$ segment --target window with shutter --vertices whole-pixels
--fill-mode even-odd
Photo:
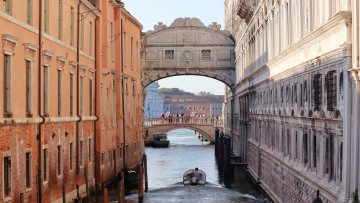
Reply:
[[[27,0],[27,23],[28,25],[32,25],[32,0]]]
[[[80,104],[79,108],[81,109],[79,109],[81,117],[82,116],[84,116],[84,77],[80,76]]]
[[[314,100],[314,109],[318,111],[320,108],[322,104],[322,75],[320,74],[316,74],[315,76],[314,74],[313,80]]]
[[[59,0],[59,8],[58,23],[58,39],[61,40],[62,40],[62,20],[63,4],[63,0]]]
[[[26,116],[28,117],[32,117],[32,84],[31,86],[32,80],[32,76],[31,63],[30,61],[26,61]]]
[[[84,17],[85,16],[81,15],[80,20],[81,20],[80,25],[80,50],[83,51],[84,51]]]
[[[70,20],[70,45],[73,46],[74,42],[74,9],[75,8],[71,7]]]
[[[44,103],[43,107],[44,115],[45,117],[49,117],[49,97],[48,93],[49,89],[49,67],[45,66],[43,67],[44,71],[43,86],[44,84],[43,93],[43,99]]]
[[[331,71],[327,74],[326,79],[327,97],[327,110],[329,111],[333,111],[335,110],[337,97],[336,90],[337,92],[336,86],[337,82],[336,71]]]
[[[70,74],[70,116],[73,116],[74,99],[74,74]]]
[[[31,154],[32,153],[28,152],[26,154],[26,188],[31,188],[31,174],[32,173],[31,166]]]
[[[59,117],[62,116],[62,70],[58,70],[58,115]]]
[[[4,157],[4,196],[7,197],[11,196],[11,157]]]
[[[12,117],[12,113],[11,104],[12,103],[11,98],[12,95],[11,90],[12,77],[11,62],[11,56],[5,54],[4,57],[4,116],[5,118],[9,118]]]
[[[5,3],[5,13],[9,15],[12,15],[12,0],[7,0]]]
[[[47,33],[48,33],[49,17],[49,13],[48,15],[49,9],[48,11],[49,7],[49,2],[48,0],[44,0],[44,32]]]

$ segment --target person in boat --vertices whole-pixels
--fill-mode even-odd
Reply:
[[[194,184],[194,185],[199,183],[200,173],[198,170],[197,166],[193,172],[192,180],[192,184]]]

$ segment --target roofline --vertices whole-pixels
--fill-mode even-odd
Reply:
[[[127,11],[124,7],[120,8],[122,9],[122,12],[126,18],[127,18],[133,23],[141,30],[143,29],[143,25],[133,16],[131,15],[129,11]]]

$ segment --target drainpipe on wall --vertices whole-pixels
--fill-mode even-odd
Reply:
[[[124,98],[125,94],[124,85],[125,87],[124,78],[124,71],[123,54],[124,50],[123,43],[123,22],[121,18],[121,21],[121,58],[121,66],[122,90],[122,103],[123,121],[123,145],[124,143],[123,150],[123,169],[125,174],[126,166],[126,142],[125,129],[126,125],[125,118],[126,118],[125,111],[125,107]],[[121,12],[120,13],[120,18],[121,16]],[[119,10],[121,11],[123,10]]]
[[[97,167],[98,161],[97,163],[97,158],[96,154],[97,150],[96,145],[97,147],[96,136],[97,136],[96,129],[97,131],[96,125],[99,119],[97,112],[97,84],[98,64],[97,66],[98,60],[98,56],[100,56],[101,55],[96,53],[99,52],[97,48],[97,39],[98,35],[97,30],[97,25],[99,17],[97,16],[95,20],[95,59],[95,86],[94,84],[95,90],[94,96],[95,100],[94,103],[95,111],[95,115],[96,119],[94,122],[94,151],[95,173],[95,184],[97,180],[97,171],[98,173]]]
[[[80,6],[82,2],[81,0],[80,0],[78,6],[77,26],[77,116],[79,119],[76,123],[76,174],[78,175],[80,170],[79,161],[79,123],[81,122],[82,118],[80,114],[79,101],[80,94],[79,91],[80,87],[79,89],[80,70],[79,59],[80,55],[79,44],[80,32],[79,34],[80,28],[80,20],[81,22],[80,15]]]
[[[38,202],[41,203],[42,201],[42,191],[41,184],[42,186],[41,177],[41,149],[41,126],[45,123],[45,119],[43,115],[41,113],[41,79],[42,65],[41,61],[42,57],[41,58],[42,46],[42,0],[39,0],[39,32],[38,37],[39,43],[38,64],[39,64],[38,69],[38,113],[39,117],[43,120],[38,124],[38,132],[37,136],[38,144]]]

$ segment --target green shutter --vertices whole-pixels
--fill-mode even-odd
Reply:
[[[27,0],[27,24],[31,25],[31,16],[32,8],[31,1],[33,0]]]
[[[80,19],[81,21],[81,32],[80,30],[81,34],[81,40],[80,38],[81,42],[80,40],[81,43],[80,48],[82,52],[84,49],[84,17],[82,14]]]
[[[59,0],[59,9],[58,24],[58,39],[61,40],[62,40],[62,19],[63,5],[63,1],[61,0]]]
[[[91,57],[92,53],[92,22],[90,22],[90,30],[89,45],[89,54]]]
[[[6,14],[11,15],[11,0],[9,0],[5,2],[5,12]]]
[[[44,32],[47,33],[48,33],[48,0],[44,0]]]
[[[71,7],[71,12],[70,27],[70,45],[73,46],[73,36],[74,38],[73,34],[74,20],[74,9],[75,8]]]

